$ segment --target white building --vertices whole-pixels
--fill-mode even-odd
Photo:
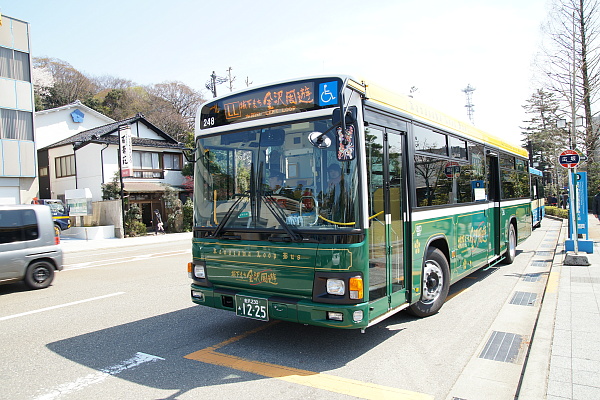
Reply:
[[[102,201],[102,185],[113,181],[120,171],[119,160],[119,127],[130,126],[132,136],[133,176],[123,178],[125,194],[128,198],[129,204],[137,204],[142,211],[142,221],[150,226],[152,218],[152,210],[159,209],[164,216],[165,211],[162,199],[166,184],[181,192],[184,178],[181,172],[183,165],[183,146],[170,136],[145,119],[143,115],[139,114],[134,117],[82,131],[50,145],[38,149],[38,158],[40,175],[39,198],[56,198],[65,200],[65,191],[69,189],[80,189],[89,188],[92,194],[92,201]]]
[[[77,133],[111,123],[116,121],[86,106],[78,100],[70,104],[61,107],[35,112],[35,137],[36,147],[40,149],[72,136]]]
[[[33,113],[34,109],[33,88],[31,80],[30,37],[29,23],[0,14],[1,21],[0,28],[0,204],[15,204],[30,203],[37,193],[36,170],[36,155],[34,143],[34,132]]]

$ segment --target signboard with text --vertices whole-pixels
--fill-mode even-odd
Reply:
[[[132,145],[131,130],[129,125],[119,126],[119,141],[120,159],[121,177],[129,177],[133,176],[133,166]]]
[[[576,185],[577,197],[576,196],[577,205],[576,203],[577,215],[577,228],[579,234],[584,234],[587,239],[588,237],[588,212],[587,179],[587,172],[578,172],[574,173],[572,178]]]
[[[574,150],[569,149],[562,152],[559,156],[559,163],[565,168],[574,168],[578,165],[580,160],[580,156],[578,152]]]

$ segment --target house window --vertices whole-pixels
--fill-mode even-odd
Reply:
[[[69,156],[58,157],[55,159],[56,177],[59,178],[71,176],[75,176],[75,162],[74,155],[67,155]]]
[[[162,169],[160,165],[160,153],[152,152],[133,151],[133,157],[134,177],[139,178],[155,178],[162,179],[164,175]]]
[[[163,161],[164,169],[169,170],[181,170],[182,161],[181,156],[181,154],[173,153],[164,153],[163,156]]]

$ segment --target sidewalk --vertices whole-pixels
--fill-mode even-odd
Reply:
[[[533,337],[529,355],[523,372],[522,383],[517,397],[519,400],[600,399],[600,222],[589,214],[589,239],[594,241],[594,254],[578,253],[587,256],[590,266],[572,266],[562,265],[565,257],[564,243],[568,233],[566,220],[563,224]]]
[[[146,244],[170,242],[184,240],[188,240],[191,249],[192,239],[192,232],[184,232],[182,233],[171,233],[159,235],[150,234],[145,236],[124,238],[122,239],[117,238],[88,240],[65,237],[61,237],[61,243],[60,245],[65,253],[120,247],[142,245]]]

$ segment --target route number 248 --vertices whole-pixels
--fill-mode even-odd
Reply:
[[[215,117],[211,117],[207,118],[204,118],[202,123],[202,127],[205,128],[207,128],[215,125]]]

